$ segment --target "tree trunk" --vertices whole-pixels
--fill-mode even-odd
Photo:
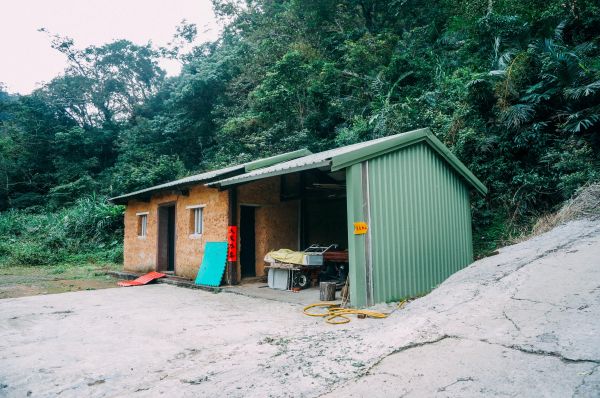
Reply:
[[[334,301],[335,299],[336,287],[336,283],[334,282],[320,282],[320,300],[323,301]]]

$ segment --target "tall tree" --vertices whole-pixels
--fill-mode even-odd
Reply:
[[[79,50],[71,38],[53,35],[51,43],[52,47],[66,56],[69,64],[63,76],[54,79],[40,91],[48,100],[64,109],[67,114],[82,126],[99,127],[125,121],[132,115],[135,108],[156,94],[164,79],[165,73],[158,65],[159,52],[149,44],[141,46],[126,40],[119,40],[100,46],[91,46]]]

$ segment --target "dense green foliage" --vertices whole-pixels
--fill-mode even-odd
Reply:
[[[531,219],[556,207],[586,181],[600,180],[600,8],[595,0],[468,0],[460,2],[445,0],[254,0],[214,0],[215,11],[225,26],[219,40],[182,53],[183,43],[194,39],[195,27],[182,24],[170,49],[138,46],[124,40],[79,50],[70,39],[52,35],[52,46],[68,58],[70,65],[66,72],[29,96],[14,96],[0,91],[0,209],[30,209],[2,216],[7,220],[39,212],[59,212],[85,194],[114,195],[166,181],[193,172],[305,147],[315,151],[428,126],[490,189],[489,197],[476,199],[474,210],[477,250],[484,251],[531,224]],[[184,64],[181,75],[167,79],[156,63],[160,56],[175,58]],[[39,222],[50,228],[52,221]]]
[[[49,265],[65,263],[118,262],[122,260],[122,209],[118,206],[113,206],[106,203],[106,198],[85,197],[77,200],[72,206],[52,212],[39,212],[23,210],[11,210],[0,213],[0,236],[4,237],[0,243],[0,265]]]

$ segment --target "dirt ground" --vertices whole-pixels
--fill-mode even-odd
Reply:
[[[449,279],[428,295],[413,302],[384,320],[354,320],[347,325],[333,326],[302,314],[302,305],[223,292],[211,293],[165,285],[86,291],[0,300],[0,396],[85,397],[155,396],[300,397],[496,396],[599,397],[600,389],[600,222],[578,221],[557,228],[544,235],[501,250],[500,254],[479,261]],[[392,306],[380,306],[380,310],[391,310]]]
[[[115,287],[115,280],[106,275],[106,271],[119,269],[121,267],[114,264],[104,265],[66,266],[44,267],[14,267],[0,266],[0,299],[22,297],[43,294],[50,294],[84,290],[94,290]]]

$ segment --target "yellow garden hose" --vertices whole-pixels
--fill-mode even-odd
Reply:
[[[311,304],[303,308],[304,315],[318,317],[323,317],[328,324],[344,324],[349,322],[352,320],[347,315],[362,315],[366,317],[378,319],[386,318],[393,313],[397,309],[404,307],[405,301],[401,301],[395,310],[389,313],[384,313],[375,311],[346,308],[342,308],[340,304],[329,302],[323,302]],[[313,308],[324,308],[326,312],[310,312],[308,311]]]

